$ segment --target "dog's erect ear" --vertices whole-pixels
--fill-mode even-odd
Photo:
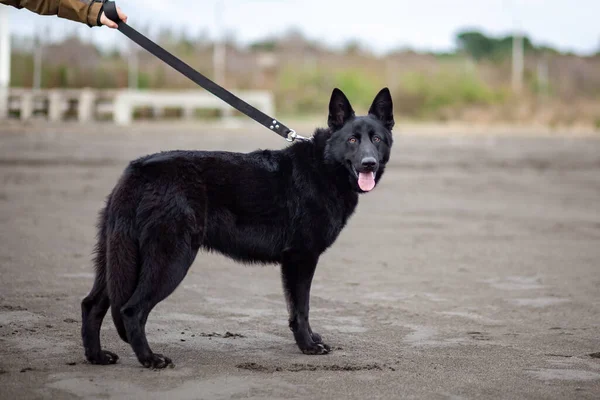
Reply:
[[[395,123],[393,115],[393,105],[392,98],[390,92],[388,88],[384,88],[378,93],[373,102],[369,110],[369,114],[375,117],[381,121],[386,128],[391,131]]]
[[[328,126],[334,130],[340,129],[347,121],[355,116],[355,113],[349,101],[342,91],[337,88],[335,88],[332,93],[329,106]]]

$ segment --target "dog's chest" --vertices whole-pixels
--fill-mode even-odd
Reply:
[[[350,196],[331,198],[321,198],[316,202],[306,204],[304,210],[301,224],[304,228],[300,229],[306,241],[312,243],[321,251],[323,251],[333,244],[339,235],[354,211],[357,203],[357,196]]]

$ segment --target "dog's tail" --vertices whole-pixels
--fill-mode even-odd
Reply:
[[[129,237],[123,232],[115,232],[113,231],[108,239],[108,256],[107,269],[108,291],[111,307],[111,312],[114,323],[118,333],[122,340],[128,343],[127,335],[121,314],[121,309],[131,297],[136,287],[138,276],[138,259],[137,255],[138,251],[136,242]]]
[[[117,196],[113,196],[113,205],[115,197],[129,199],[127,203],[121,202],[117,207],[113,207],[109,212],[111,223],[107,231],[106,246],[107,250],[106,263],[107,268],[106,275],[108,295],[110,300],[112,317],[116,328],[121,339],[128,343],[127,335],[121,314],[121,309],[131,297],[137,286],[139,271],[139,251],[136,237],[135,220],[135,201],[130,201],[132,193],[125,193],[126,185],[120,184],[115,188],[115,192],[120,192]]]

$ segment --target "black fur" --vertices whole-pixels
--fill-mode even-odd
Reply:
[[[282,150],[261,150],[246,154],[224,152],[172,151],[146,156],[131,162],[108,198],[105,209],[100,214],[95,263],[97,275],[92,290],[82,303],[82,336],[86,357],[93,364],[112,364],[119,356],[101,349],[99,335],[102,321],[109,307],[120,337],[131,345],[139,361],[146,367],[163,368],[172,362],[169,358],[153,353],[147,343],[145,326],[149,313],[156,304],[171,294],[184,278],[199,249],[216,251],[244,263],[280,263],[289,312],[289,326],[301,351],[307,354],[326,354],[331,350],[311,328],[309,322],[309,298],[311,282],[319,257],[335,240],[355,209],[361,190],[357,182],[359,172],[373,171],[376,183],[381,178],[390,155],[393,121],[392,102],[389,90],[383,89],[376,97],[367,116],[357,117],[344,94],[335,88],[330,101],[328,129],[318,129],[310,142],[297,142]]]

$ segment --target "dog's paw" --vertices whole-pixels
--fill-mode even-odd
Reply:
[[[99,351],[101,352],[91,356],[86,356],[87,360],[92,364],[97,365],[104,365],[115,364],[119,358],[117,354],[104,350]]]
[[[173,367],[174,365],[171,360],[171,359],[167,357],[160,354],[153,353],[150,358],[141,362],[144,367],[154,369],[163,369],[169,366]]]
[[[331,350],[330,346],[326,344],[322,343],[315,343],[305,348],[301,348],[301,350],[304,354],[311,355],[321,355],[328,354]]]
[[[314,343],[318,344],[322,344],[323,342],[321,337],[318,333],[312,332],[311,335],[311,337]]]

